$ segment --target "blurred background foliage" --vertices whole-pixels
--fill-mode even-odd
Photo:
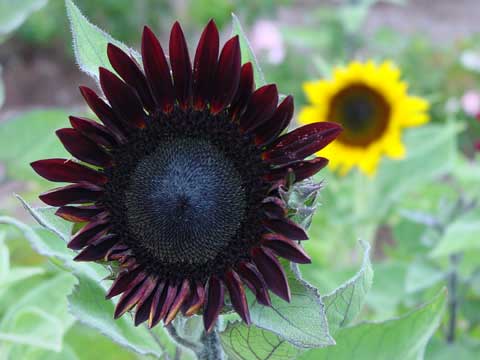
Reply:
[[[477,205],[480,192],[480,160],[475,151],[475,143],[480,137],[480,123],[474,118],[480,111],[480,44],[478,16],[480,5],[476,0],[430,2],[426,0],[265,1],[209,0],[76,0],[77,5],[92,21],[118,39],[137,49],[143,24],[150,24],[164,41],[174,20],[179,19],[192,45],[198,38],[200,30],[210,18],[215,18],[225,38],[231,33],[231,12],[235,12],[243,22],[268,82],[277,82],[281,92],[295,95],[297,109],[306,102],[300,85],[305,81],[329,76],[332,67],[355,59],[391,59],[398,64],[413,93],[427,98],[431,103],[432,124],[404,133],[409,156],[400,162],[384,160],[375,179],[369,179],[355,172],[342,179],[326,170],[317,177],[327,185],[321,194],[321,203],[310,228],[311,240],[306,244],[315,264],[302,267],[305,276],[326,294],[355,273],[362,258],[356,243],[360,237],[373,245],[374,282],[360,320],[381,320],[400,315],[429,300],[445,285],[450,291],[444,320],[427,347],[425,359],[477,359],[480,352],[480,209]],[[32,160],[67,155],[54,135],[54,130],[67,125],[67,115],[87,112],[76,89],[79,84],[95,84],[75,67],[64,2],[59,0],[0,1],[0,77],[0,141],[0,215],[5,215],[0,230],[0,359],[123,359],[146,358],[129,352],[78,322],[68,313],[66,299],[74,284],[73,278],[65,273],[62,264],[48,261],[34,250],[27,239],[31,231],[49,236],[23,224],[32,222],[12,194],[19,193],[29,201],[38,202],[35,195],[49,187],[28,166]]]

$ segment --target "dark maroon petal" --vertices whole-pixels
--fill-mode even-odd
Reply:
[[[75,129],[69,128],[64,128],[56,131],[57,135],[67,151],[71,153],[76,158],[80,160],[97,166],[104,167],[110,166],[112,163],[112,157],[94,142]]]
[[[276,110],[278,102],[278,93],[276,85],[270,84],[271,85],[266,85],[256,90],[249,99],[245,112],[240,119],[240,128],[245,132],[250,132],[269,120]]]
[[[108,220],[102,218],[89,223],[76,233],[72,238],[68,244],[68,248],[75,250],[78,250],[100,238],[105,234],[109,227]]]
[[[106,260],[105,258],[108,253],[113,246],[118,242],[118,237],[113,234],[108,234],[98,239],[98,243],[89,245],[73,259],[76,261],[91,261]]]
[[[204,308],[203,318],[205,331],[210,332],[213,328],[218,317],[220,312],[224,305],[224,290],[223,286],[221,282],[216,276],[212,276],[209,281],[208,290],[208,294]]]
[[[221,111],[230,104],[238,88],[240,78],[241,60],[240,46],[238,36],[235,36],[226,43],[223,48],[219,58],[214,79],[213,88],[213,92],[211,102],[211,109],[212,113],[217,113]]]
[[[241,68],[239,84],[238,88],[235,95],[230,109],[230,113],[234,119],[238,119],[243,113],[254,90],[254,75],[253,68],[252,64],[249,62],[244,64]]]
[[[115,261],[124,262],[125,260],[132,252],[129,246],[126,245],[121,243],[119,243],[112,247],[111,249],[107,254],[105,258],[106,258],[107,261]]]
[[[95,217],[102,213],[105,210],[96,206],[82,206],[78,207],[72,206],[62,206],[54,213],[65,220],[73,222],[88,222]]]
[[[265,234],[262,238],[262,244],[267,247],[273,250],[278,255],[284,258],[292,261],[296,263],[305,264],[311,263],[311,259],[304,249],[294,241],[285,237],[285,236],[278,234]]]
[[[272,117],[261,125],[255,130],[255,143],[260,147],[265,146],[269,144],[277,138],[285,129],[289,124],[293,116],[294,110],[294,104],[293,97],[289,95],[285,98],[277,108],[274,113]]]
[[[103,101],[93,90],[87,87],[80,86],[80,91],[85,100],[89,106],[99,119],[112,133],[115,137],[118,142],[123,143],[126,139],[122,131],[123,127],[122,123],[117,117],[110,106]]]
[[[271,196],[273,197],[268,197],[263,200],[262,203],[262,207],[266,214],[271,218],[278,218],[282,219],[286,217],[287,213],[287,209],[285,204],[284,201],[277,197]]]
[[[177,293],[175,299],[172,304],[166,316],[164,321],[165,325],[166,326],[171,323],[181,308],[184,302],[187,298],[190,292],[190,285],[189,281],[185,279],[182,283],[182,284]]]
[[[146,275],[139,266],[134,270],[127,270],[120,273],[111,286],[106,295],[106,299],[109,299],[118,295],[122,293],[128,289],[135,286],[145,279]]]
[[[196,313],[203,305],[205,301],[205,291],[204,286],[200,283],[196,283],[190,294],[189,299],[184,303],[184,307],[182,308],[182,312],[187,316],[191,316]]]
[[[192,83],[192,68],[187,46],[183,32],[179,23],[175,22],[172,28],[170,36],[169,47],[170,62],[172,70],[175,93],[177,99],[181,107],[185,108],[191,103]]]
[[[78,204],[94,202],[98,200],[103,194],[103,189],[92,184],[86,183],[79,184],[74,184],[50,190],[40,195],[39,198],[45,203],[52,206],[61,206],[69,204]]]
[[[196,109],[203,109],[210,100],[212,95],[212,91],[215,72],[216,71],[219,48],[219,36],[217,28],[214,21],[210,20],[203,32],[200,38],[197,48],[194,60],[193,83],[193,104]]]
[[[108,58],[113,68],[126,83],[136,90],[144,106],[151,114],[155,109],[154,102],[147,84],[146,78],[135,62],[122,50],[109,42],[107,49]]]
[[[293,171],[295,178],[295,182],[299,182],[314,175],[328,164],[328,159],[320,157],[318,157],[311,160],[302,160],[293,162],[271,170],[268,174],[264,175],[264,179],[268,181],[274,181],[278,180],[283,179],[287,176],[289,171]]]
[[[147,77],[147,81],[149,85],[154,98],[157,104],[161,110],[168,112],[173,109],[174,101],[174,92],[169,67],[163,50],[157,38],[150,28],[145,25],[142,37],[142,58],[145,72]]]
[[[176,298],[179,286],[175,283],[171,282],[168,287],[166,291],[166,296],[160,314],[160,319],[166,320],[165,319],[171,306]]]
[[[293,240],[308,240],[308,236],[304,230],[298,225],[294,222],[286,218],[281,219],[265,219],[263,222],[266,228],[275,233],[279,233]]]
[[[88,119],[71,116],[69,117],[72,127],[94,142],[105,147],[110,148],[116,144],[116,140],[110,131],[105,127],[94,121]]]
[[[123,315],[126,312],[130,310],[140,301],[144,299],[148,298],[156,283],[156,281],[152,277],[148,277],[143,281],[138,284],[139,285],[129,287],[122,295],[115,309],[114,318],[116,319]]]
[[[149,328],[151,328],[158,324],[159,321],[161,320],[160,313],[163,307],[164,302],[166,297],[168,287],[165,282],[160,282],[157,286],[156,290],[155,290],[151,306],[149,318],[148,323]]]
[[[148,288],[146,289],[142,299],[140,299],[137,305],[137,309],[134,318],[134,322],[135,326],[137,326],[144,322],[150,317],[151,307],[157,285],[157,280],[151,276],[146,280]]]
[[[232,305],[235,310],[240,316],[245,323],[249,325],[251,322],[249,310],[244,288],[240,278],[238,274],[234,270],[229,270],[225,275],[225,283],[229,292]]]
[[[141,128],[145,127],[145,114],[143,110],[143,107],[135,91],[127,84],[118,78],[115,74],[104,68],[100,67],[99,71],[100,75],[100,84],[104,93],[117,116],[122,119],[125,124],[130,124],[136,127]]]
[[[290,290],[284,269],[278,260],[269,249],[261,248],[253,248],[252,255],[255,263],[262,274],[268,286],[276,295],[289,302],[291,297]]]
[[[41,176],[50,181],[57,182],[69,182],[73,183],[84,182],[88,182],[99,185],[105,184],[108,180],[106,176],[91,168],[82,165],[73,161],[65,159],[60,159],[51,159],[39,160],[31,163],[32,168]]]
[[[258,302],[266,306],[271,306],[271,302],[270,298],[265,281],[262,274],[258,270],[256,266],[252,263],[248,262],[242,262],[239,266],[238,271],[244,281],[250,289],[255,295]]]
[[[342,130],[341,126],[336,123],[326,122],[319,122],[308,124],[278,138],[263,155],[263,158],[274,164],[283,164],[292,162],[297,160],[301,160],[310,155],[322,149],[335,139],[339,135]]]

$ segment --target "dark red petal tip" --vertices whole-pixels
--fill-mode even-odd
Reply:
[[[291,239],[296,240],[308,240],[308,236],[306,233],[299,225],[287,218],[281,219],[267,219],[263,222],[266,228],[275,233],[279,233]]]
[[[271,118],[263,124],[258,127],[254,132],[255,134],[255,140],[256,144],[260,147],[265,146],[269,144],[273,141],[286,129],[290,122],[293,116],[294,112],[294,103],[293,98],[290,94],[280,104]]]
[[[230,107],[230,112],[233,118],[236,119],[240,118],[244,112],[255,86],[254,81],[254,76],[253,67],[250,61],[242,65],[240,74],[240,78],[238,88]]]
[[[267,306],[271,306],[271,301],[263,275],[262,275],[254,264],[249,262],[241,262],[238,267],[238,271],[241,276],[246,284],[255,295],[258,302],[263,305]]]
[[[124,123],[139,128],[145,127],[145,114],[143,110],[143,107],[135,91],[127,84],[121,80],[114,74],[108,70],[102,67],[99,68],[100,80],[100,84],[104,93],[117,116],[122,119]]]
[[[188,51],[188,49],[184,34],[179,23],[175,22],[172,28],[170,36],[169,47],[170,62],[172,70],[174,86],[176,97],[181,107],[185,108],[191,103],[192,81],[192,68]]]
[[[219,50],[219,33],[214,21],[210,20],[201,35],[194,58],[193,83],[193,104],[195,108],[200,110],[204,108],[210,100],[212,95],[212,85],[216,69]]]
[[[289,171],[293,171],[295,178],[295,182],[299,182],[314,175],[328,164],[328,159],[322,157],[318,157],[311,160],[302,160],[281,166],[272,170],[263,177],[269,181],[274,181],[283,179],[287,176]]]
[[[84,86],[79,87],[81,93],[88,105],[97,116],[102,123],[111,131],[113,135],[120,144],[126,141],[125,137],[121,130],[123,127],[120,121],[116,116],[110,106],[103,101],[93,90],[89,88]]]
[[[225,44],[220,55],[215,75],[214,90],[211,102],[211,110],[214,114],[223,110],[232,100],[238,88],[240,78],[241,62],[241,57],[239,39],[236,35]]]
[[[107,55],[112,66],[119,76],[137,92],[145,108],[150,112],[154,111],[155,108],[153,100],[144,75],[132,58],[117,46],[113,44],[109,43],[107,47]]]
[[[154,98],[158,106],[165,112],[169,112],[173,109],[174,101],[174,93],[170,71],[162,46],[151,29],[146,26],[145,25],[142,37],[142,58],[147,80]]]
[[[92,184],[84,183],[79,184],[75,184],[53,189],[42,194],[38,197],[45,203],[51,206],[61,206],[69,204],[80,204],[98,201],[103,194],[103,189]]]
[[[266,234],[263,236],[262,243],[263,245],[271,249],[278,255],[293,262],[301,264],[306,264],[311,263],[311,259],[304,249],[298,244],[294,241],[285,237],[285,236],[278,234]]]
[[[282,136],[275,141],[263,155],[264,158],[273,164],[284,164],[303,159],[322,149],[339,136],[343,128],[339,124],[330,122],[318,122],[303,126],[289,133]]]
[[[99,239],[97,243],[88,246],[73,259],[76,261],[92,261],[105,260],[106,256],[113,246],[118,242],[118,238],[113,234],[108,234]]]
[[[278,102],[278,92],[275,84],[270,84],[261,87],[252,94],[246,108],[245,112],[240,119],[240,128],[245,132],[251,132],[269,120],[276,110]]]
[[[210,332],[213,328],[219,315],[221,310],[224,305],[224,290],[223,286],[221,282],[216,276],[212,276],[209,281],[208,290],[208,294],[205,305],[204,310],[203,316],[204,326],[206,332]]]
[[[68,221],[75,222],[87,222],[91,221],[94,217],[98,216],[102,213],[103,209],[95,206],[81,206],[77,207],[73,206],[62,206],[54,213],[58,216]]]
[[[106,299],[109,299],[118,295],[125,291],[132,286],[135,286],[143,280],[146,276],[144,272],[139,268],[129,271],[124,271],[119,274],[108,291],[106,295]]]
[[[75,129],[71,128],[62,128],[55,132],[67,151],[71,153],[74,157],[80,160],[97,166],[104,167],[110,166],[112,163],[112,157],[94,142]]]
[[[98,185],[103,185],[108,181],[107,177],[93,169],[82,165],[70,160],[57,158],[55,159],[48,159],[35,161],[30,164],[34,171],[41,176],[50,181],[57,182],[71,182],[75,183],[80,182],[89,182]]]
[[[264,277],[265,280],[270,289],[277,295],[283,299],[289,302],[291,298],[290,290],[284,269],[271,250],[263,248],[256,248],[251,252],[256,265]]]
[[[189,280],[185,279],[179,289],[174,301],[173,302],[166,316],[164,321],[165,325],[167,325],[171,323],[181,308],[184,302],[187,298],[190,292],[190,285]]]
[[[231,270],[225,274],[225,283],[228,289],[230,295],[230,299],[233,307],[247,325],[251,325],[250,315],[247,301],[244,288],[242,284],[241,280],[238,274],[235,271]]]
[[[98,123],[89,119],[71,116],[69,118],[72,127],[89,139],[99,145],[108,148],[112,148],[117,143],[115,136],[112,131]]]

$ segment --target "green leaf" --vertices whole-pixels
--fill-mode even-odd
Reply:
[[[329,333],[327,320],[325,313],[325,309],[318,291],[306,281],[302,279],[297,269],[294,271],[288,266],[284,266],[290,287],[291,293],[291,302],[289,303],[274,295],[272,297],[272,307],[267,307],[259,304],[250,295],[250,312],[252,323],[262,329],[270,331],[293,344],[301,348],[307,348],[327,346],[335,343]]]
[[[6,359],[11,360],[19,359],[26,360],[46,360],[44,359],[53,360],[80,360],[69,346],[64,344],[60,352],[56,351],[43,349],[37,347],[21,345],[11,346],[9,350],[7,347],[6,355]]]
[[[145,327],[135,327],[133,323],[132,318],[127,315],[115,320],[113,319],[114,309],[114,303],[110,300],[105,300],[105,289],[96,281],[81,274],[77,274],[78,282],[72,293],[68,298],[70,312],[82,323],[97,330],[121,345],[140,354],[150,354],[159,357],[162,355],[162,350]]]
[[[439,282],[445,278],[447,274],[441,269],[425,260],[421,259],[415,259],[409,266],[407,270],[406,278],[405,283],[405,288],[408,293],[412,293],[426,289],[430,287]]]
[[[49,0],[23,0],[19,1],[5,0],[0,0],[0,41],[1,43],[5,36],[19,27],[28,17],[32,13],[38,10],[44,6]]]
[[[69,235],[71,232],[72,224],[62,220],[54,215],[55,209],[51,207],[33,208],[28,205],[21,197],[18,197],[26,209],[37,221],[44,228],[33,228],[15,219],[5,217],[0,218],[0,222],[8,223],[15,226],[22,232],[33,248],[40,254],[46,256],[52,261],[58,260],[58,265],[66,267],[73,270],[77,273],[82,273],[96,280],[104,279],[109,273],[104,267],[95,263],[90,263],[78,262],[72,261],[76,253],[66,247],[66,243],[69,239]]]
[[[67,332],[64,338],[64,344],[69,346],[76,355],[81,359],[124,360],[131,360],[138,359],[133,352],[127,351],[119,345],[113,342],[108,338],[102,335],[97,331],[78,322]],[[94,342],[95,346],[91,346]]]
[[[229,358],[233,360],[263,360],[267,359],[272,360],[283,360],[296,359],[301,350],[280,337],[268,331],[263,330],[252,325],[248,326],[241,322],[229,323],[225,330],[220,334],[223,347]]]
[[[239,39],[242,57],[242,63],[251,62],[254,70],[254,76],[256,87],[260,87],[266,84],[266,80],[256,57],[240,22],[240,21],[236,15],[232,13],[232,36],[237,35],[239,36]]]
[[[68,113],[62,110],[34,110],[34,111],[23,113],[5,122],[0,124],[0,160],[6,164],[7,168],[7,176],[13,179],[22,181],[31,180],[38,182],[43,181],[31,168],[29,164],[33,161],[44,158],[61,157],[70,157],[56,137],[54,135],[54,130],[66,126],[68,119]],[[12,142],[12,136],[16,138]]]
[[[285,331],[272,331],[272,327],[267,331],[253,325],[249,327],[240,322],[229,323],[226,329],[221,335],[222,341],[227,352],[233,359],[295,359],[304,349],[294,346],[290,338],[285,338]],[[333,334],[341,328],[348,325],[360,311],[365,300],[365,296],[372,284],[373,274],[369,256],[370,252],[370,245],[362,241],[361,245],[364,250],[364,257],[361,269],[346,283],[322,298],[324,304],[330,332]],[[283,312],[282,316],[291,316],[290,312]],[[319,346],[332,345],[331,344],[319,344]],[[292,302],[296,296],[292,294]],[[308,312],[306,307],[301,310]],[[279,329],[286,326],[278,325]],[[280,311],[276,314],[280,316]]]
[[[407,157],[402,161],[386,160],[382,161],[378,174],[374,181],[370,181],[369,192],[364,195],[369,198],[365,210],[365,215],[383,217],[393,203],[401,199],[404,195],[442,175],[451,170],[455,164],[456,152],[456,135],[461,129],[461,125],[448,123],[440,125],[430,125],[419,128],[411,129],[405,133],[404,139],[407,150]]]
[[[107,56],[107,47],[108,43],[112,43],[121,48],[128,54],[130,54],[139,59],[140,55],[135,51],[118,41],[114,39],[108,34],[91,23],[88,20],[71,0],[66,0],[65,2],[68,16],[70,23],[73,40],[73,44],[75,56],[80,69],[92,77],[98,80],[98,68],[103,67],[113,71]]]
[[[444,289],[432,302],[419,308],[400,318],[378,323],[364,323],[356,326],[340,329],[335,338],[338,345],[322,349],[313,349],[301,355],[298,359],[305,360],[321,360],[325,359],[346,360],[356,359],[381,360],[415,360],[422,359],[427,343],[439,325],[445,309],[446,299],[446,292]]]
[[[72,324],[74,320],[67,312],[66,296],[71,290],[75,281],[72,275],[64,273],[46,281],[40,283],[37,287],[33,288],[8,309],[0,323],[0,341],[4,341],[12,343],[30,345],[42,348],[57,351],[61,351],[62,339],[64,334]]]
[[[476,209],[462,216],[449,225],[441,238],[430,254],[433,257],[447,256],[454,253],[465,251],[480,250],[480,243],[478,240],[478,235],[480,232],[480,208],[476,208]]]
[[[466,336],[461,336],[453,343],[449,344],[444,341],[444,339],[434,339],[429,343],[425,357],[428,360],[450,360],[454,359],[463,360],[477,360],[480,353],[480,342],[477,340],[470,339]]]
[[[372,285],[373,279],[373,271],[370,260],[370,245],[362,240],[360,243],[364,250],[363,261],[361,268],[352,278],[335,290],[322,298],[327,316],[330,333],[333,335],[340,329],[350,324],[360,312],[365,301],[366,296]]]
[[[1,231],[3,232],[0,232],[0,286],[1,286],[7,281],[9,272],[10,270],[10,253],[8,248],[5,243],[5,232]]]
[[[0,65],[0,109],[3,105],[5,100],[5,91],[2,74],[2,68]]]

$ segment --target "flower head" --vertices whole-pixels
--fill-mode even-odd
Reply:
[[[279,193],[289,175],[300,181],[313,175],[328,163],[325,158],[304,159],[331,142],[341,131],[337,123],[313,123],[281,136],[293,115],[293,99],[288,95],[279,105],[276,85],[266,85],[255,90],[252,64],[242,64],[238,37],[230,38],[219,53],[219,34],[212,20],[202,33],[192,64],[181,27],[176,22],[171,30],[168,61],[156,36],[146,26],[142,40],[142,69],[130,56],[110,43],[107,57],[118,75],[100,67],[100,83],[107,102],[89,88],[81,87],[83,97],[102,123],[79,117],[70,117],[72,128],[59,129],[56,134],[75,159],[46,159],[32,163],[33,170],[50,181],[72,183],[44,193],[39,197],[47,204],[59,207],[57,215],[67,220],[85,224],[70,240],[68,248],[82,251],[75,257],[76,261],[95,261],[118,262],[120,269],[107,295],[107,299],[122,294],[115,309],[115,318],[136,307],[134,319],[136,325],[146,321],[151,328],[160,322],[170,323],[179,311],[188,316],[202,311],[206,330],[212,328],[226,301],[246,323],[250,322],[245,285],[254,293],[259,304],[270,305],[269,290],[288,301],[290,297],[289,286],[278,256],[297,263],[307,263],[311,260],[298,242],[307,239],[305,231],[287,217],[287,207]]]
[[[299,116],[301,123],[308,124],[321,120],[328,120],[341,124],[344,130],[335,143],[323,150],[321,154],[328,157],[333,154],[330,165],[334,169],[338,169],[341,174],[346,174],[353,166],[358,166],[360,170],[367,174],[372,175],[376,172],[380,158],[384,154],[396,159],[404,157],[405,149],[401,141],[402,130],[406,127],[416,126],[426,123],[429,119],[427,112],[429,105],[424,99],[407,95],[407,83],[400,81],[400,70],[389,61],[378,65],[370,61],[366,63],[352,62],[349,66],[335,69],[331,80],[322,80],[304,83],[304,90],[311,104],[303,109]]]

